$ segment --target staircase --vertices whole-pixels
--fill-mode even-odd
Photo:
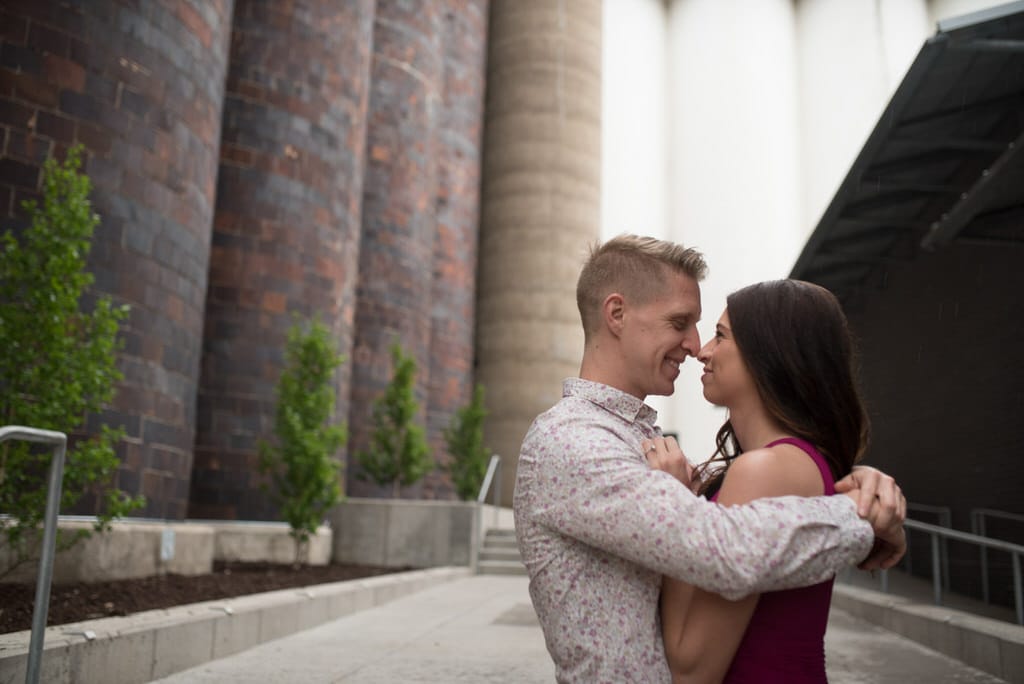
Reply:
[[[514,529],[505,529],[491,528],[486,533],[480,551],[477,569],[477,574],[496,575],[526,575],[526,569],[522,563],[516,542]]]

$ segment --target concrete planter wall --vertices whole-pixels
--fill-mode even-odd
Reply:
[[[207,525],[187,523],[169,523],[139,520],[115,522],[107,533],[95,533],[66,550],[58,553],[55,558],[52,581],[56,583],[93,582],[144,577],[168,573],[195,575],[210,572],[214,561],[215,533],[213,528]],[[17,567],[5,580],[13,582],[34,582],[37,576],[38,566],[34,561]],[[92,529],[92,523],[86,520],[71,520],[61,519],[58,526],[62,534]],[[0,568],[7,568],[10,559],[5,549],[0,551]]]
[[[128,519],[113,523],[109,532],[97,533],[56,555],[53,576],[53,583],[94,582],[144,577],[168,573],[194,575],[212,572],[214,561],[290,563],[294,560],[294,544],[287,524],[274,522],[227,521],[200,521],[170,522]],[[329,527],[322,525],[311,540],[307,562],[314,565],[324,565],[330,562],[332,533]],[[4,581],[31,582],[36,580],[38,565],[34,562],[23,564],[6,577]],[[60,519],[59,530],[69,533],[93,528],[89,520]],[[0,568],[5,568],[9,562],[8,554],[0,549]]]
[[[214,559],[218,561],[251,562],[292,563],[295,559],[295,543],[289,532],[290,528],[286,523],[250,521],[208,521],[204,523],[215,531]],[[305,562],[312,565],[326,565],[331,561],[332,541],[332,531],[327,525],[321,525],[309,541],[308,554]]]
[[[350,498],[331,511],[330,522],[334,531],[333,548],[333,562],[366,564],[390,567],[414,567],[463,566],[471,564],[473,519],[478,504],[469,502]]]
[[[92,582],[152,576],[168,573],[195,575],[212,572],[214,561],[292,563],[295,548],[287,524],[279,522],[194,520],[181,522],[135,519],[113,522],[111,531],[94,535],[56,556],[53,583]],[[472,565],[474,547],[490,527],[512,528],[512,510],[468,502],[421,500],[349,499],[332,510],[329,526],[321,526],[311,540],[307,562],[317,566],[332,562],[415,568]],[[37,563],[26,563],[7,576],[4,581],[31,582],[36,580]],[[65,532],[92,528],[89,519],[61,518],[59,528]],[[10,561],[0,548],[0,570]]]

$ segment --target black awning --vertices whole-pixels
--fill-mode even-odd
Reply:
[[[905,264],[922,250],[940,249],[954,241],[983,241],[989,244],[1024,247],[1024,0],[940,22],[936,34],[924,44],[804,248],[790,276],[819,283],[846,300],[863,288],[873,274]]]

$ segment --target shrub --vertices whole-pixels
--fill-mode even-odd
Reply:
[[[87,414],[97,412],[114,396],[115,384],[123,377],[115,366],[120,322],[127,316],[128,306],[114,306],[108,296],[97,297],[90,313],[82,309],[82,296],[94,281],[85,268],[94,231],[99,222],[88,198],[92,183],[80,172],[80,148],[71,149],[63,165],[50,158],[43,166],[42,206],[31,200],[21,204],[29,222],[20,235],[9,229],[0,236],[0,424],[16,424],[68,433],[81,427]],[[0,444],[0,510],[11,516],[0,521],[0,544],[6,547],[10,562],[0,571],[3,575],[34,556],[47,493],[46,471],[51,455],[19,441]],[[111,484],[119,462],[113,447],[124,431],[103,425],[99,435],[74,442],[66,453],[61,502],[63,508],[75,505],[87,493],[96,493],[102,506],[94,530],[107,530],[110,521],[144,505],[144,497],[131,497]],[[59,538],[59,548],[67,548],[87,533]]]
[[[478,383],[469,404],[457,411],[448,427],[442,432],[448,449],[453,459],[447,468],[451,475],[457,495],[463,500],[474,500],[477,495],[485,477],[491,454],[490,449],[483,445],[483,421],[487,414],[484,404],[484,387]]]
[[[337,457],[348,436],[344,424],[330,424],[335,408],[334,372],[344,359],[337,352],[328,328],[315,319],[305,329],[298,321],[288,330],[285,367],[278,382],[275,421],[276,445],[260,442],[260,469],[274,484],[272,495],[296,543],[295,563],[299,563],[311,535],[315,533],[326,512],[341,500],[341,464]]]
[[[433,466],[423,428],[415,422],[419,407],[414,395],[416,364],[413,358],[404,354],[400,345],[396,343],[392,346],[393,376],[386,390],[374,403],[372,414],[373,429],[369,449],[357,453],[357,461],[361,469],[357,476],[362,480],[370,479],[380,486],[393,485],[393,497],[398,498],[402,485],[410,485],[419,481]]]

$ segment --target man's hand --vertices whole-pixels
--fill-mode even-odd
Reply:
[[[643,440],[641,444],[646,460],[652,469],[666,472],[676,478],[685,486],[689,488],[691,483],[693,469],[683,454],[676,440],[672,437],[664,438],[658,437],[651,440]]]
[[[875,544],[866,559],[858,566],[862,569],[887,569],[893,567],[906,552],[906,540],[903,525],[906,515],[906,501],[899,487],[893,478],[873,468],[857,465],[851,474],[836,483],[836,491],[850,497],[857,506],[859,515],[872,525],[876,538]]]

